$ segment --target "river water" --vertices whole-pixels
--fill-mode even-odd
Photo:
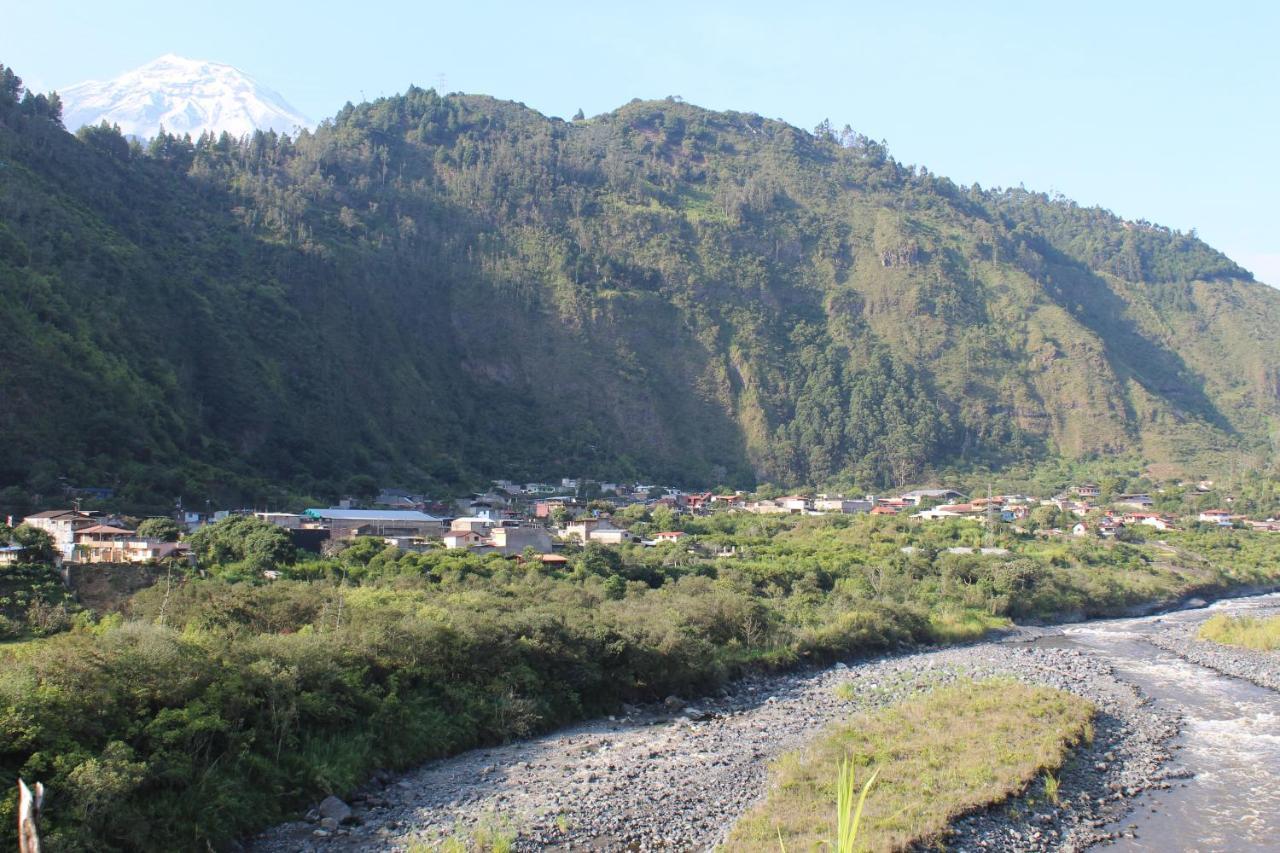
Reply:
[[[1172,789],[1146,791],[1135,800],[1135,812],[1107,830],[1136,834],[1119,840],[1113,849],[1140,851],[1280,851],[1280,696],[1272,691],[1184,660],[1143,640],[1169,623],[1203,620],[1209,613],[1199,610],[1143,618],[1105,621],[1067,627],[1033,641],[1037,644],[1070,646],[1107,659],[1120,677],[1136,685],[1160,708],[1182,714],[1183,730],[1175,742],[1175,763],[1196,775],[1174,783]],[[1275,607],[1279,599],[1276,594],[1216,603],[1207,612],[1243,613],[1259,607]]]

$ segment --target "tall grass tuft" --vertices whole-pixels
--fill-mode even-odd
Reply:
[[[1060,780],[1051,773],[1046,771],[1043,776],[1043,781],[1044,793],[1047,800],[1057,806],[1060,802]]]
[[[853,853],[860,830],[863,811],[868,794],[880,771],[878,766],[863,785],[855,807],[853,799],[855,786],[855,769],[846,758],[841,762],[837,783],[837,817],[835,850],[839,853]],[[778,843],[781,853],[788,853],[779,826],[777,830]]]
[[[863,785],[855,807],[853,801],[855,785],[855,769],[846,758],[841,763],[837,787],[837,853],[853,853],[860,829],[865,803],[870,790],[880,772],[881,768],[877,767]]]

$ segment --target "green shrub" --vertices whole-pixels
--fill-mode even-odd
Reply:
[[[337,557],[274,564],[286,579],[268,583],[222,531],[201,545],[209,577],[184,576],[133,595],[125,615],[74,616],[56,572],[47,566],[8,567],[0,576],[8,612],[55,636],[0,647],[0,776],[36,779],[48,786],[47,833],[60,850],[204,849],[276,820],[326,793],[344,793],[378,767],[399,768],[615,709],[619,703],[700,694],[749,667],[775,668],[891,650],[906,644],[969,640],[1017,618],[1051,618],[1055,613],[1106,612],[1130,602],[1275,575],[1280,541],[1244,537],[1230,550],[1213,537],[1180,541],[1179,559],[1195,568],[1157,562],[1142,546],[1004,539],[1013,554],[997,558],[944,553],[956,525],[921,526],[877,518],[777,520],[742,515],[689,520],[689,532],[735,546],[736,557],[722,560],[663,549],[583,549],[570,572],[519,568],[502,558],[441,550],[410,554],[376,543]],[[12,843],[12,803],[0,800],[0,844]],[[97,803],[110,794],[115,811],[104,815]],[[1195,558],[1189,545],[1203,546],[1213,559]],[[927,550],[901,554],[908,543]]]

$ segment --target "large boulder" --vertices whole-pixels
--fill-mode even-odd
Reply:
[[[317,809],[322,819],[327,818],[334,820],[339,824],[349,819],[353,813],[351,807],[335,796],[330,795],[321,802]]]

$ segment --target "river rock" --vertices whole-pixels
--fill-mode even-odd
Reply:
[[[337,824],[344,822],[352,816],[352,809],[343,801],[335,796],[331,795],[321,801],[317,808],[323,823],[324,819],[332,819]]]

